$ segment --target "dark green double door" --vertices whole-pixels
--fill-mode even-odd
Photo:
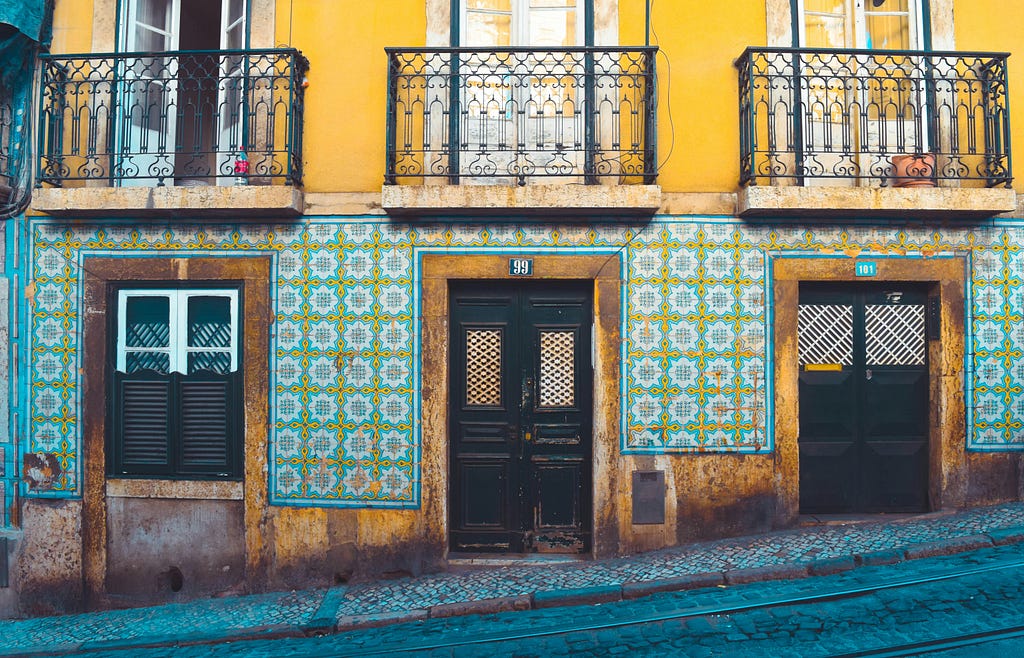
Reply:
[[[450,298],[450,546],[452,551],[535,552],[585,552],[591,545],[592,366],[592,282],[485,282],[453,283]]]
[[[914,284],[887,283],[883,284],[801,284],[798,315],[800,507],[802,513],[911,512],[927,510],[928,434],[928,382],[926,322],[927,292]]]

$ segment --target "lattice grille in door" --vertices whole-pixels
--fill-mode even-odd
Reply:
[[[865,305],[866,363],[870,365],[923,365],[925,361],[924,305],[905,304],[901,305]]]
[[[566,407],[575,405],[575,375],[574,364],[575,333],[571,331],[541,331],[540,336],[541,340],[540,369],[539,373],[540,383],[539,407]]]
[[[497,406],[501,404],[501,362],[502,332],[496,329],[478,330],[466,330],[466,405]]]
[[[849,305],[808,305],[798,306],[798,351],[799,365],[816,364],[830,364],[853,365],[853,307]]]

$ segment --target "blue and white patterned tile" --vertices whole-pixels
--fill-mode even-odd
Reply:
[[[388,279],[395,281],[407,280],[411,278],[412,262],[410,253],[406,249],[394,248],[393,249],[381,250],[378,261],[382,276]]]
[[[339,272],[341,278],[348,280],[355,280],[362,281],[371,279],[373,272],[374,261],[371,252],[360,250],[347,250],[343,256]]]
[[[382,315],[411,315],[412,311],[412,299],[407,285],[391,284],[381,286],[376,297],[379,308]]]
[[[369,461],[374,459],[375,436],[372,431],[363,427],[355,427],[357,428],[344,430],[341,445],[341,449],[342,453],[346,459],[354,459],[358,461]]]
[[[376,438],[376,447],[381,458],[393,462],[411,463],[413,458],[414,440],[411,430],[390,429],[379,432]]]
[[[376,336],[382,352],[401,354],[411,352],[410,348],[413,332],[411,319],[385,318],[379,318]]]
[[[343,393],[341,407],[343,424],[357,424],[372,423],[375,410],[372,394],[357,392]]]
[[[412,395],[410,394],[395,392],[391,392],[386,394],[381,395],[378,406],[380,421],[385,424],[392,425],[400,425],[406,423],[412,412]]]
[[[341,357],[342,365],[339,371],[334,359],[321,359],[335,364],[333,385],[337,383],[339,373],[341,378],[341,386],[346,389],[352,389],[361,390],[372,389],[375,371],[372,359],[368,357],[349,355]],[[325,368],[325,375],[329,370]]]
[[[357,320],[346,320],[342,333],[341,349],[346,352],[356,354],[372,350],[374,337],[373,322],[369,320],[355,319]]]
[[[411,389],[413,385],[411,378],[412,370],[410,359],[401,357],[389,357],[381,360],[378,374],[381,379],[381,383],[385,386],[392,389]]]

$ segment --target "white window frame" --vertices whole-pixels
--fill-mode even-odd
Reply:
[[[529,0],[511,0],[512,6],[511,12],[510,43],[509,47],[528,47],[537,45],[529,42],[530,29],[529,20],[530,13]],[[583,46],[586,42],[585,27],[585,7],[587,0],[576,0],[577,4],[575,8],[576,18],[576,43],[565,47],[576,47]],[[460,0],[459,32],[460,46],[467,45],[468,9],[466,0]],[[475,13],[500,15],[507,12],[491,10],[474,10]],[[466,47],[499,48],[502,46],[484,45],[469,45]],[[565,11],[559,8],[549,8],[550,11]],[[543,46],[557,51],[557,46]]]
[[[126,373],[127,352],[167,353],[169,361],[169,373],[179,373],[187,376],[188,356],[193,353],[228,353],[230,357],[230,372],[238,371],[239,334],[238,289],[215,289],[189,288],[185,289],[122,289],[118,291],[117,308],[116,371]],[[129,298],[161,297],[169,299],[169,346],[150,348],[127,348],[126,342],[127,322],[127,303]],[[194,347],[188,345],[188,300],[193,297],[221,297],[229,299],[230,338],[229,347]]]
[[[873,49],[868,47],[867,20],[867,15],[902,15],[902,12],[876,11],[865,7],[870,0],[845,0],[846,38],[848,42],[852,39],[852,43],[847,44],[846,48],[855,49]],[[923,29],[924,21],[922,0],[908,0],[909,32],[911,43],[908,49],[913,50],[923,49],[924,40]],[[804,0],[797,0],[799,43],[801,47],[806,47],[806,18],[807,14],[816,15],[835,15],[827,12],[806,12]]]

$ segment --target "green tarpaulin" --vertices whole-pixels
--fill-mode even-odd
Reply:
[[[0,24],[5,24],[10,26],[33,41],[46,44],[50,41],[50,33],[51,29],[50,20],[52,0],[0,0]]]

